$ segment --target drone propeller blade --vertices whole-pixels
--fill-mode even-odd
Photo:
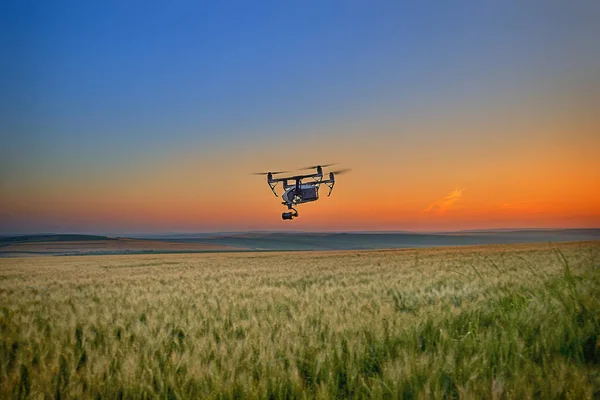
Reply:
[[[275,175],[283,173],[291,172],[289,171],[276,171],[274,172],[264,172],[250,173],[250,175],[266,175],[270,174]]]
[[[343,169],[335,171],[330,171],[335,175],[339,175],[347,173],[351,171],[351,169],[347,168],[345,169]]]
[[[319,167],[323,168],[327,167],[338,164],[336,163],[328,163],[330,164],[325,164],[309,166],[308,167],[300,168],[302,170],[311,169],[315,169]]]

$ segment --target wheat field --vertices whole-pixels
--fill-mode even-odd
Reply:
[[[46,257],[0,259],[0,398],[199,398],[203,399],[250,398],[599,398],[600,390],[600,242],[373,251],[310,252]]]

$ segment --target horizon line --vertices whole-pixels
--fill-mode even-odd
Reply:
[[[338,234],[342,233],[357,234],[365,233],[372,234],[398,233],[413,234],[438,234],[461,233],[494,232],[542,231],[572,231],[583,230],[587,231],[600,229],[600,227],[538,228],[533,227],[527,228],[487,228],[471,229],[449,230],[429,230],[425,231],[405,230],[400,229],[394,230],[332,230],[322,231],[300,230],[267,230],[269,229],[214,231],[166,232],[145,233],[141,232],[135,233],[113,233],[91,232],[40,232],[30,233],[0,233],[0,237],[45,236],[71,235],[92,236],[121,237],[131,238],[142,237],[154,237],[156,238],[168,236],[214,235],[235,234],[270,233],[309,234]]]

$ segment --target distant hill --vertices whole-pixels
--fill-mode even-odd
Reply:
[[[167,240],[171,241],[178,240],[216,239],[225,238],[262,238],[288,236],[300,237],[305,236],[359,235],[407,235],[426,236],[430,235],[439,236],[474,235],[478,236],[485,235],[532,235],[537,234],[541,236],[556,236],[564,235],[568,236],[577,235],[600,237],[600,228],[576,228],[572,229],[544,228],[505,228],[503,229],[484,229],[449,231],[435,231],[419,232],[399,230],[379,231],[324,231],[318,232],[289,230],[283,231],[247,231],[213,232],[181,233],[130,234],[120,235],[124,237],[143,239]]]
[[[60,234],[48,234],[28,235],[0,238],[0,256],[13,254],[17,252],[31,254],[110,254],[154,252],[255,251],[326,250],[350,250],[408,248],[497,244],[538,243],[547,243],[600,240],[600,229],[523,229],[519,230],[493,230],[428,233],[388,232],[262,232],[256,231],[246,232],[187,234],[169,234],[151,239],[147,238],[129,238],[98,235]]]
[[[0,244],[19,243],[48,242],[80,241],[114,240],[117,240],[106,236],[96,235],[70,234],[40,234],[38,235],[27,235],[7,237],[0,237]]]
[[[562,229],[558,230],[521,230],[435,233],[407,233],[373,232],[369,233],[359,232],[338,233],[316,232],[318,233],[302,232],[272,232],[262,233],[256,232],[225,234],[198,237],[194,238],[190,235],[184,238],[162,238],[166,241],[182,243],[201,243],[230,246],[252,250],[347,250],[420,247],[526,243],[582,241],[593,240],[600,240],[600,229]]]

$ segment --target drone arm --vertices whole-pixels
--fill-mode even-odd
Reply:
[[[270,188],[275,196],[276,197],[278,197],[277,192],[276,194],[275,188],[279,182],[280,181],[276,181],[274,182],[268,182]]]
[[[322,174],[317,173],[315,174],[308,174],[304,175],[292,176],[276,178],[272,178],[271,180],[272,182],[283,181],[291,180],[293,181],[298,179],[303,180],[301,179],[312,178],[318,179],[322,177]]]
[[[330,196],[334,187],[335,183],[335,181],[330,182],[332,183],[325,183],[327,187],[329,187],[328,197]]]
[[[329,180],[325,181],[322,181],[322,183],[326,185],[329,189],[328,198],[331,194],[335,184],[335,180],[334,175],[335,174],[331,173],[329,175]]]

